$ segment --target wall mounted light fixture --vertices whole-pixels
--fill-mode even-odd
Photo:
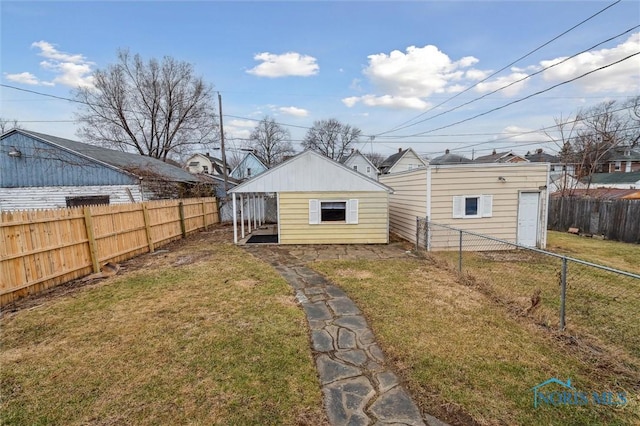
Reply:
[[[17,158],[21,157],[22,153],[17,148],[13,146],[9,152],[8,153],[9,156],[12,157]]]
[[[506,182],[506,178],[502,176],[499,176],[498,179],[498,181],[502,182]]]

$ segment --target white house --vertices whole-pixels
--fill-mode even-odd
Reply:
[[[365,156],[357,149],[352,149],[350,154],[341,158],[340,162],[346,166],[374,180],[378,180],[379,171],[377,167]]]
[[[191,156],[186,162],[185,168],[189,173],[198,174],[205,174],[218,175],[222,176],[224,168],[223,161],[217,158],[210,156],[209,153],[203,154],[198,153]],[[227,175],[231,174],[231,169],[227,166]]]
[[[390,156],[380,165],[380,174],[389,174],[401,172],[427,166],[427,162],[424,160],[411,148],[404,150],[399,148],[398,152]]]

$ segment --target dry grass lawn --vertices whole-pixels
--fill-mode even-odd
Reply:
[[[577,349],[561,335],[540,327],[528,318],[516,315],[476,287],[460,284],[456,275],[446,268],[423,259],[409,260],[361,261],[326,261],[310,265],[339,284],[356,302],[366,315],[389,360],[405,381],[423,410],[453,424],[508,425],[539,425],[640,424],[640,372],[623,366],[604,363],[594,354]],[[534,408],[532,387],[552,377],[565,381],[568,377],[579,390],[626,392],[630,401],[625,407],[574,406]]]
[[[71,291],[62,296],[36,298],[18,312],[5,312],[1,320],[2,338],[0,381],[2,424],[22,425],[49,424],[69,425],[92,424],[225,424],[326,424],[318,380],[310,351],[304,313],[296,304],[290,288],[273,269],[230,244],[217,242],[215,233],[196,235],[169,247],[169,252],[143,256],[126,264],[124,273],[100,283]]]

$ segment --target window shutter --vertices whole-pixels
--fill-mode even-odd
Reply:
[[[350,224],[358,224],[358,199],[349,199],[347,205],[347,223]]]
[[[463,196],[453,196],[453,213],[452,217],[455,218],[463,218],[464,216],[465,210],[464,212],[465,204],[465,197]]]
[[[481,217],[492,217],[492,195],[482,195],[481,198]]]
[[[309,224],[319,224],[320,222],[320,205],[319,200],[315,199],[310,199],[309,202]]]

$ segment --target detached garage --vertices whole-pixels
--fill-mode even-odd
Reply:
[[[394,192],[390,200],[390,220],[392,232],[415,243],[417,228],[416,218],[427,218],[433,223],[490,236],[522,245],[542,248],[546,247],[546,226],[548,206],[549,163],[493,163],[489,164],[468,164],[432,165],[416,170],[380,176],[380,181],[393,188]],[[446,243],[430,240],[431,248],[453,247],[458,242]]]
[[[274,229],[277,234],[277,242],[281,244],[370,244],[389,243],[389,212],[388,208],[389,194],[393,192],[390,188],[322,155],[312,151],[306,151],[232,189],[234,216],[234,242],[238,244],[239,238],[245,238],[245,224],[250,233],[252,221],[254,229],[262,222],[264,210],[263,196],[275,194],[277,202],[277,225]]]

